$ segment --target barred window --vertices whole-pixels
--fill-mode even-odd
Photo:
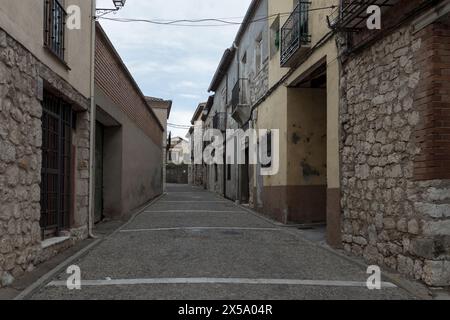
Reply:
[[[64,42],[65,44],[65,32],[66,18],[67,14],[64,8],[62,0],[44,0],[44,45],[54,54],[60,59],[64,61],[65,55],[64,53],[65,49]]]

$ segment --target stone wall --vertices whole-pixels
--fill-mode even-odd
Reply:
[[[10,285],[14,279],[31,270],[41,261],[40,195],[42,130],[41,125],[42,106],[38,98],[38,77],[43,79],[46,87],[59,92],[80,109],[88,110],[89,105],[88,100],[78,93],[67,83],[41,63],[29,52],[0,28],[0,287]],[[71,234],[75,240],[86,237],[86,228],[89,185],[88,165],[89,161],[89,123],[88,112],[80,112],[76,140],[78,169],[76,178],[77,192],[74,228]]]
[[[413,32],[412,26],[404,26],[371,46],[350,56],[342,67],[340,115],[342,138],[341,147],[342,177],[343,239],[345,250],[364,257],[368,262],[396,269],[404,274],[432,285],[441,286],[450,285],[450,181],[442,180],[421,181],[415,178],[415,161],[423,152],[416,140],[416,132],[425,116],[417,104],[420,82],[428,75],[416,59],[423,49],[423,38]]]

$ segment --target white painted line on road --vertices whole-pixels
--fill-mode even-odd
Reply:
[[[161,285],[184,284],[194,285],[209,284],[224,284],[247,285],[282,285],[305,286],[338,287],[362,287],[367,288],[367,282],[349,281],[323,280],[300,280],[278,279],[256,279],[222,278],[161,278],[159,279],[127,279],[105,280],[89,280],[81,281],[81,286],[117,286],[126,285],[130,286],[137,285]],[[51,287],[63,287],[67,286],[66,281],[53,281],[46,286]],[[388,282],[382,282],[382,288],[398,288],[395,284]]]
[[[204,231],[215,230],[238,231],[285,231],[284,229],[276,228],[254,228],[234,227],[175,227],[171,228],[163,228],[141,229],[135,229],[123,230],[119,231],[122,233],[145,232],[151,232],[172,231]]]
[[[243,214],[247,212],[243,211],[224,211],[204,210],[197,210],[193,209],[191,210],[160,210],[146,211],[143,213],[239,213]]]
[[[160,201],[159,203],[190,203],[228,203],[228,201],[223,201],[217,200],[219,201]]]

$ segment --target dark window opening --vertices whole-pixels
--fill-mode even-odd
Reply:
[[[268,132],[266,137],[267,141],[267,157],[271,159],[272,157],[272,133],[270,132]],[[271,161],[267,164],[263,164],[262,167],[265,168],[271,168],[272,166],[272,161]]]
[[[41,207],[41,225],[43,238],[58,236],[60,231],[68,229],[70,225],[72,202],[72,130],[75,123],[74,116],[71,106],[60,99],[45,92],[43,103],[42,128],[42,152]]]

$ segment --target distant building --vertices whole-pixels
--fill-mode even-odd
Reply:
[[[151,107],[155,113],[164,128],[163,139],[162,138],[163,158],[163,171],[164,191],[166,190],[165,183],[166,179],[167,151],[167,141],[168,137],[167,124],[171,111],[173,102],[169,100],[164,100],[159,98],[151,97],[146,97],[147,102]]]
[[[190,145],[188,141],[180,137],[176,137],[171,139],[168,153],[167,158],[168,156],[168,163],[181,164],[188,164],[190,161]]]
[[[205,177],[206,171],[206,166],[203,161],[203,147],[204,147],[202,134],[204,129],[204,120],[206,119],[208,103],[204,102],[199,104],[197,108],[191,121],[192,127],[190,128],[188,136],[190,137],[191,161],[189,167],[189,184],[195,186],[206,186],[206,181]],[[195,154],[197,154],[197,157],[201,157],[201,159],[197,159],[197,161],[202,163],[196,163]]]
[[[189,180],[189,174],[190,150],[190,145],[188,141],[180,137],[176,137],[171,139],[167,156],[168,157],[166,166],[167,170],[167,176],[166,181],[167,183],[184,184],[188,184]]]

